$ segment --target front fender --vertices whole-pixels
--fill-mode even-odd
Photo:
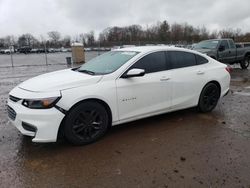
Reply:
[[[108,84],[108,87],[104,86],[102,85],[104,84],[95,84],[89,86],[74,88],[67,90],[63,90],[61,91],[62,97],[56,105],[60,107],[67,111],[71,109],[74,105],[82,101],[91,99],[95,99],[100,100],[107,104],[109,107],[111,111],[112,117],[113,122],[118,120],[118,115],[117,102],[116,97],[117,99],[116,93],[116,89],[115,84]]]

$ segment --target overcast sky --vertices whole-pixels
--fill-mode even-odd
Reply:
[[[167,20],[170,24],[175,22],[180,23],[186,22],[195,26],[205,26],[210,30],[225,28],[239,28],[244,32],[250,32],[250,0],[87,0],[0,0],[0,37],[8,35],[19,35],[25,33],[30,33],[38,36],[41,34],[45,35],[49,31],[56,30],[65,35],[67,34],[73,36],[76,34],[84,33],[93,30],[97,33],[110,26],[125,26],[131,24],[139,24],[145,27],[159,21]]]

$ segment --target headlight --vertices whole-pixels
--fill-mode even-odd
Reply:
[[[52,98],[36,99],[24,99],[22,103],[22,105],[23,105],[29,108],[34,109],[46,109],[51,108],[59,101],[60,97],[52,97]]]

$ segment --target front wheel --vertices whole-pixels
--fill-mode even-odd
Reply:
[[[240,63],[241,68],[243,69],[247,69],[250,63],[250,57],[248,56],[247,55],[244,59],[244,61],[243,59]]]
[[[64,127],[64,133],[67,140],[71,143],[75,145],[85,145],[94,142],[103,136],[106,132],[108,128],[109,122],[108,118],[109,120],[108,114],[104,106],[100,104],[97,102],[91,101],[87,101],[89,102],[84,102],[78,105],[72,109],[66,117]]]
[[[212,83],[208,83],[203,89],[201,93],[199,101],[198,106],[199,111],[204,112],[209,112],[213,110],[216,106],[220,97],[220,90],[218,86],[216,84]]]

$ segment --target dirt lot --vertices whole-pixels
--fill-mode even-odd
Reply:
[[[204,114],[197,113],[195,109],[190,109],[173,113],[150,118],[114,127],[103,139],[96,143],[82,147],[74,147],[64,142],[49,144],[33,144],[30,138],[24,137],[8,122],[5,106],[9,91],[15,86],[26,79],[45,72],[66,68],[64,64],[55,64],[50,66],[23,66],[14,68],[6,67],[0,67],[0,187],[123,187],[243,187],[250,188],[250,182],[250,71],[234,68],[232,75],[231,92],[219,102],[218,106],[212,113]]]

